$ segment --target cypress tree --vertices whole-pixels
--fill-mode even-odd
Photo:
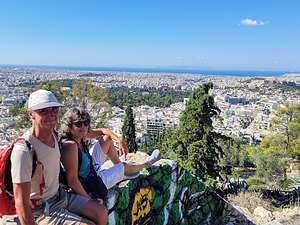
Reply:
[[[207,175],[213,178],[220,176],[220,166],[218,165],[220,157],[223,153],[221,147],[217,145],[218,134],[213,131],[213,123],[212,118],[220,114],[220,109],[216,106],[215,106],[213,97],[209,95],[209,91],[213,86],[211,82],[200,86],[194,91],[188,101],[185,109],[181,114],[179,123],[177,145],[176,151],[179,162],[190,170],[194,174],[202,179]]]
[[[135,128],[135,124],[134,120],[133,111],[131,105],[128,105],[125,111],[125,116],[123,125],[122,130],[122,134],[123,140],[124,140],[129,152],[135,152],[138,150],[136,142]]]

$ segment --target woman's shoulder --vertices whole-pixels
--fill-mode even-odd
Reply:
[[[65,140],[61,142],[61,144],[62,150],[78,150],[78,146],[76,142],[73,140]]]

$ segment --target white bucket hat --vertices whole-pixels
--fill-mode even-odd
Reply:
[[[28,109],[31,110],[36,110],[51,107],[59,107],[64,106],[60,103],[59,103],[54,94],[50,91],[40,89],[30,94],[28,101]]]

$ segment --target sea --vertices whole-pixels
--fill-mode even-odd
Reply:
[[[66,70],[75,71],[89,71],[124,72],[133,72],[156,73],[170,73],[187,74],[187,73],[196,75],[215,76],[240,76],[245,77],[243,76],[250,77],[270,77],[287,75],[292,73],[295,74],[300,75],[300,71],[286,71],[264,70],[224,70],[202,69],[196,68],[174,67],[105,67],[83,66],[50,66],[46,65],[41,66],[33,65],[0,65],[0,67],[15,67],[44,69]]]

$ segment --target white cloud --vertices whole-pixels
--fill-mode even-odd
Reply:
[[[262,21],[258,21],[253,19],[248,18],[244,18],[246,19],[241,20],[240,24],[246,26],[261,26],[266,24],[266,23]]]

